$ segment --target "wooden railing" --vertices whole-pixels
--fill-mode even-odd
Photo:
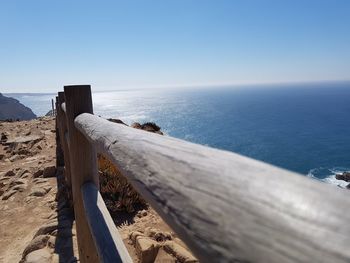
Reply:
[[[92,113],[92,102],[90,86],[68,86],[64,88],[64,92],[59,92],[58,97],[57,124],[59,132],[59,137],[64,153],[65,173],[67,184],[72,190],[79,252],[80,262],[132,262],[128,253],[99,192],[99,182],[97,166],[97,157],[95,148],[75,126],[74,121],[78,115],[85,112]]]
[[[66,86],[63,93],[58,94],[58,119],[60,139],[63,146],[67,183],[72,186],[80,258],[81,262],[131,262],[130,258],[99,193],[96,152],[103,153],[112,161],[135,188],[152,206],[182,239],[201,262],[350,262],[350,212],[350,192],[327,185],[298,174],[288,171],[233,153],[219,150],[191,143],[170,137],[146,132],[111,122],[93,115],[90,86]]]

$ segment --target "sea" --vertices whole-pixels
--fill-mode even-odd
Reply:
[[[344,188],[348,183],[335,179],[336,174],[350,170],[350,82],[322,82],[324,83],[256,85],[192,88],[155,89],[123,90],[100,92],[93,92],[94,113],[106,118],[118,118],[129,124],[136,122],[155,122],[168,135],[196,143],[234,152],[290,170],[297,172],[309,177]],[[39,116],[45,115],[51,108],[51,100],[56,94],[20,93],[5,94],[15,98],[25,105],[29,107]]]

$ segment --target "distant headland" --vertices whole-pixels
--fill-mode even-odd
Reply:
[[[0,92],[0,120],[29,120],[34,119],[37,117],[30,108],[27,107],[22,104],[17,100],[13,98],[4,96]]]

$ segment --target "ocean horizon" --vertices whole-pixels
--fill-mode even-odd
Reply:
[[[350,170],[350,117],[350,82],[338,82],[336,83],[320,83],[273,85],[256,85],[237,87],[226,87],[174,89],[124,90],[98,92],[93,92],[94,113],[105,118],[118,118],[130,125],[134,122],[154,122],[160,126],[165,133],[171,136],[196,143],[234,152],[284,168],[329,183],[345,188],[348,183],[335,179],[336,174]],[[43,116],[51,109],[51,99],[57,95],[53,93],[7,93],[4,95],[13,97],[33,110],[36,115]]]

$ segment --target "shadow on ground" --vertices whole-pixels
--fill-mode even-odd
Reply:
[[[74,249],[75,245],[73,241],[75,235],[76,235],[75,231],[73,227],[74,223],[74,212],[72,208],[71,203],[68,201],[70,196],[68,188],[66,185],[64,175],[63,173],[58,173],[57,178],[57,185],[58,189],[56,198],[57,204],[57,217],[58,225],[55,245],[55,249],[54,253],[58,255],[59,261],[60,263],[64,263],[68,262],[70,263],[79,261],[75,256]]]
[[[129,225],[135,223],[135,218],[139,212],[145,209],[147,209],[147,205],[136,204],[134,207],[135,210],[133,212],[119,211],[112,211],[109,209],[108,209],[113,220],[116,226],[116,227],[120,227],[123,225]]]

